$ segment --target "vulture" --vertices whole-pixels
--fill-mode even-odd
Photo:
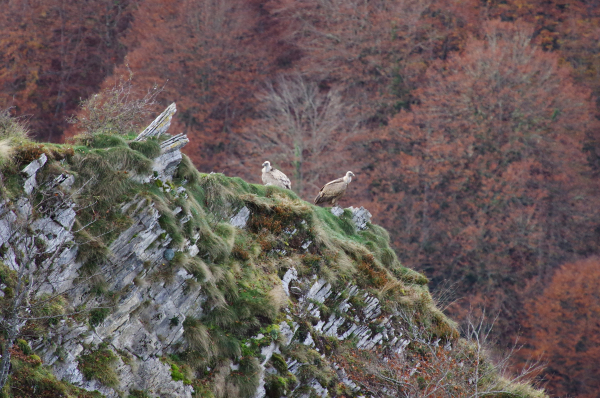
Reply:
[[[264,185],[272,185],[277,186],[282,188],[291,189],[291,183],[289,179],[285,174],[278,170],[273,168],[272,167],[269,161],[265,161],[262,165],[262,181]]]
[[[352,177],[356,176],[349,170],[344,177],[334,180],[328,183],[321,188],[317,196],[314,201],[315,204],[324,203],[331,203],[333,207],[337,206],[337,200],[343,196],[348,186],[351,181]]]

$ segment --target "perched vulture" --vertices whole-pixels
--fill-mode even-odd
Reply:
[[[291,183],[289,179],[285,174],[278,170],[273,168],[272,167],[269,161],[265,161],[262,165],[262,180],[264,185],[274,185],[282,188],[291,189]]]
[[[328,183],[321,188],[319,193],[314,202],[315,204],[324,203],[331,203],[335,207],[339,198],[343,196],[351,180],[355,175],[349,170],[344,177],[334,180]]]

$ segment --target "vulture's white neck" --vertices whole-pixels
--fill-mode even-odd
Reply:
[[[267,164],[262,168],[262,172],[264,173],[268,172],[273,168],[269,165],[271,164]]]
[[[349,175],[345,175],[343,178],[344,182],[347,184],[349,184],[350,183],[352,179]]]

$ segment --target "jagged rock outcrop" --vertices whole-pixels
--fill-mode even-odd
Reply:
[[[421,329],[427,327],[429,335],[448,344],[458,338],[454,325],[435,307],[426,287],[427,278],[400,265],[384,230],[371,224],[368,209],[351,207],[334,215],[329,210],[308,205],[289,190],[250,184],[216,174],[199,174],[179,151],[189,140],[181,134],[170,137],[166,133],[176,106],[172,105],[135,140],[136,146],[115,140],[121,165],[141,162],[136,173],[111,168],[118,194],[100,192],[97,186],[85,195],[86,151],[60,164],[60,174],[42,173],[50,161],[44,154],[22,170],[23,196],[0,204],[0,243],[3,263],[10,269],[18,269],[9,238],[10,224],[20,214],[30,214],[36,203],[31,193],[62,199],[31,223],[41,248],[55,248],[58,254],[37,264],[47,277],[35,293],[39,297],[60,293],[73,317],[57,316],[42,335],[28,342],[59,380],[114,398],[134,393],[152,397],[256,397],[274,396],[305,397],[364,396],[368,393],[341,362],[349,351],[385,348],[387,353],[404,353],[411,341],[405,309],[417,310]],[[95,355],[105,355],[107,376],[91,372],[87,362]],[[147,140],[160,140],[158,154],[140,147]],[[103,143],[102,150],[93,152],[93,156],[113,156]],[[103,223],[99,208],[111,216]],[[155,153],[149,160],[140,153]]]
[[[157,137],[168,132],[171,122],[173,116],[176,112],[176,103],[173,103],[168,107],[146,128],[133,140],[136,141],[141,141],[153,137]]]

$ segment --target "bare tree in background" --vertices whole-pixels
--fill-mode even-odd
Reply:
[[[358,123],[353,121],[352,107],[343,100],[340,90],[336,88],[322,89],[314,82],[310,82],[301,76],[289,77],[280,76],[274,83],[269,85],[259,96],[263,106],[263,118],[246,131],[245,137],[263,157],[282,169],[292,179],[292,189],[302,196],[309,196],[332,176],[345,172],[350,165],[344,165],[345,153],[348,148],[348,141],[358,133]]]

